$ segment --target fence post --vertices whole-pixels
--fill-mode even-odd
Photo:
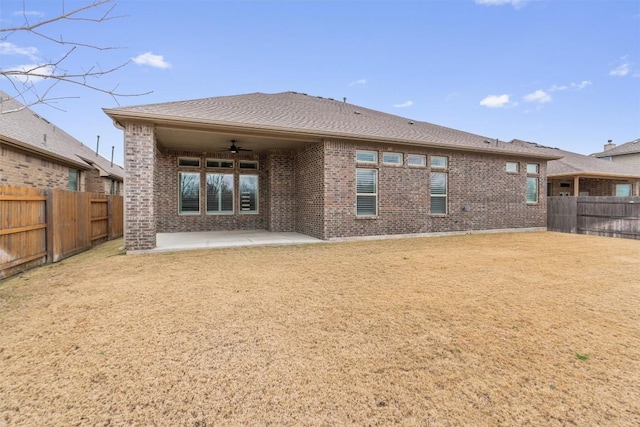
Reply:
[[[47,263],[52,263],[54,256],[54,243],[55,235],[54,231],[56,220],[55,221],[54,211],[55,195],[53,189],[45,189],[45,196],[46,197],[45,204],[45,215],[47,227],[46,228],[46,237],[45,235],[46,243],[47,259]]]

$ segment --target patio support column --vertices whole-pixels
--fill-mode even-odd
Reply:
[[[156,155],[154,126],[149,124],[131,123],[125,123],[125,192],[125,208],[125,244],[127,251],[153,249],[156,245],[156,225],[154,179],[156,164]]]
[[[295,227],[294,214],[295,207],[294,162],[293,156],[287,153],[285,154],[275,152],[268,154],[266,158],[269,175],[269,214],[266,216],[267,220],[266,227],[269,231],[276,232],[285,232],[294,231]]]
[[[578,196],[579,196],[580,189],[579,180],[579,176],[575,176],[574,179],[574,186],[573,184],[574,189],[574,193],[573,195],[577,197]]]

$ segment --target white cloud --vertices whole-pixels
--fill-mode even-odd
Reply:
[[[415,104],[414,103],[414,102],[410,100],[407,101],[399,104],[394,104],[393,107],[398,108],[403,108],[410,107]]]
[[[524,101],[529,102],[534,102],[543,104],[544,103],[550,102],[552,101],[552,97],[546,92],[542,90],[537,90],[534,92],[529,94],[524,97]]]
[[[38,49],[34,47],[20,47],[12,43],[8,42],[0,42],[0,55],[20,55],[29,57],[29,59],[34,60],[38,60]]]
[[[491,108],[499,108],[504,106],[509,105],[510,101],[509,95],[504,94],[502,95],[490,95],[486,97],[480,101],[480,105],[485,106]]]
[[[36,83],[53,74],[54,68],[50,65],[25,64],[19,66],[10,68],[5,70],[10,77],[23,83]],[[11,74],[11,72],[16,72],[19,74]]]
[[[612,76],[619,77],[623,77],[627,75],[631,72],[631,64],[627,58],[629,57],[625,56],[624,56],[618,61],[619,65],[617,67],[610,71],[609,70],[609,75]]]
[[[492,6],[511,5],[515,8],[519,8],[523,7],[527,0],[473,0],[477,4],[487,6]]]
[[[571,89],[577,90],[581,90],[593,84],[592,83],[592,82],[588,80],[584,80],[578,83],[573,82],[567,85],[554,85],[546,91],[548,92],[552,92],[563,91]]]
[[[360,85],[366,85],[368,81],[366,80],[368,79],[361,79],[354,81],[350,83],[349,82],[349,86]]]
[[[165,60],[162,55],[156,55],[151,52],[146,52],[132,59],[136,64],[141,65],[145,65],[150,66],[156,68],[164,69],[171,68],[171,64]]]
[[[45,16],[43,12],[31,10],[29,11],[14,11],[13,14],[15,16],[32,16],[39,17],[41,18]]]

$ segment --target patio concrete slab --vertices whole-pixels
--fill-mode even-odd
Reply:
[[[292,232],[271,232],[263,230],[237,230],[233,231],[184,232],[174,233],[156,233],[156,248],[145,252],[158,252],[188,250],[214,248],[222,248],[248,246],[283,245],[317,243],[324,242],[322,240],[298,233]]]

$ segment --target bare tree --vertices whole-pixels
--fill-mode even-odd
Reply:
[[[118,85],[107,87],[99,85],[97,79],[113,73],[126,66],[130,60],[104,68],[97,63],[81,69],[67,69],[71,59],[82,50],[109,51],[120,48],[111,46],[100,46],[87,41],[67,39],[61,34],[54,37],[51,30],[55,23],[84,22],[98,24],[125,17],[114,13],[116,2],[112,0],[93,0],[84,6],[71,10],[66,10],[64,0],[61,0],[61,12],[55,16],[32,23],[25,0],[22,1],[22,25],[0,29],[0,48],[11,49],[31,57],[36,63],[31,65],[9,68],[0,67],[0,76],[4,77],[14,89],[13,98],[21,102],[25,108],[37,104],[46,104],[55,108],[55,101],[77,97],[66,95],[56,95],[56,87],[64,84],[79,86],[109,95],[118,103],[117,98],[144,95],[150,93],[126,93],[118,91]],[[20,48],[7,41],[16,34],[26,34],[44,41],[53,51],[62,48],[62,52],[52,59],[43,59],[37,56],[28,48]]]

